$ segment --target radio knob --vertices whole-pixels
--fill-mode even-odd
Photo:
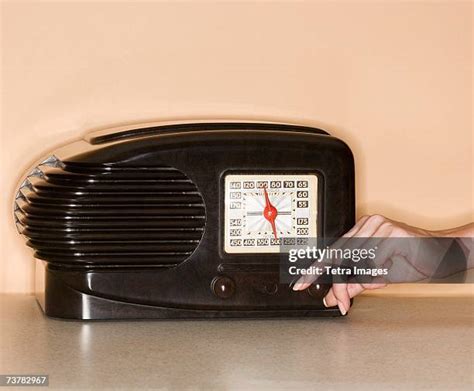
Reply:
[[[269,295],[273,295],[277,293],[278,291],[278,284],[274,283],[269,283],[265,285],[264,284],[263,292]]]
[[[329,290],[330,289],[330,285],[326,284],[316,284],[318,283],[310,285],[307,289],[308,294],[313,297],[317,298],[321,298],[325,296]]]
[[[214,278],[211,283],[211,289],[214,295],[222,299],[226,299],[230,297],[234,294],[235,290],[235,285],[234,281],[230,278],[225,276],[220,276]]]

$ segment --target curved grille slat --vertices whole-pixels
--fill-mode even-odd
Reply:
[[[60,162],[53,167],[40,165],[26,181],[18,194],[15,214],[20,232],[28,238],[27,244],[34,249],[37,257],[58,265],[82,265],[103,267],[144,265],[158,267],[174,267],[189,257],[198,245],[204,232],[205,210],[203,199],[193,182],[182,172],[171,167],[160,166],[146,167],[121,167],[116,165],[67,162]]]
[[[134,219],[150,219],[156,216],[192,216],[204,214],[204,207],[195,207],[170,205],[170,207],[164,207],[160,208],[152,207],[131,208],[125,207],[120,208],[116,207],[108,208],[72,208],[68,211],[61,208],[41,207],[34,206],[27,204],[23,204],[18,207],[28,216],[40,218],[75,219],[92,217],[100,219],[108,218],[112,219],[121,218],[124,216]]]
[[[153,201],[154,199],[158,200],[171,197],[200,197],[199,192],[174,192],[170,191],[157,193],[152,191],[148,192],[125,192],[121,191],[111,192],[92,192],[87,190],[67,191],[59,189],[37,190],[33,190],[37,196],[47,198],[79,200],[85,200],[101,202],[123,201],[127,202]],[[31,192],[33,189],[25,189],[20,190],[22,194],[26,192]],[[200,198],[199,203],[202,203],[202,198]]]
[[[37,177],[29,179],[31,185],[35,190],[52,191],[76,194],[82,190],[92,194],[96,192],[114,192],[118,190],[122,193],[133,193],[142,191],[146,193],[155,192],[185,192],[195,190],[195,185],[189,181],[163,181],[132,183],[105,183],[101,182],[85,183],[53,183],[42,178]]]
[[[158,173],[167,172],[171,172],[180,173],[181,175],[185,175],[178,170],[172,167],[163,165],[147,166],[118,166],[111,163],[110,164],[104,163],[90,163],[66,161],[62,163],[61,161],[63,170],[68,172],[89,173],[109,173],[109,172],[122,174],[131,173],[135,173],[137,174],[147,172],[154,172]]]
[[[193,204],[202,205],[202,199],[199,194],[186,193],[186,194],[169,193],[169,194],[164,193],[157,195],[119,196],[121,195],[101,195],[97,194],[88,196],[80,196],[66,197],[62,194],[50,194],[39,192],[34,193],[29,190],[22,190],[23,197],[32,205],[46,205],[73,207],[73,206],[84,207],[94,207],[135,206],[133,205],[147,206],[166,205],[175,204],[179,205],[184,204]]]
[[[137,177],[141,180],[186,180],[188,179],[184,174],[177,170],[173,169],[156,168],[154,169],[125,169],[119,170],[89,169],[77,168],[66,166],[64,169],[48,167],[40,169],[46,177],[54,179],[71,180],[69,181],[75,180],[79,182],[86,182],[90,180],[100,180],[111,181],[111,180],[124,182],[129,181],[136,181]]]
[[[31,227],[23,229],[22,233],[32,239],[45,239],[54,240],[60,237],[66,240],[88,240],[92,241],[115,240],[154,240],[158,241],[163,240],[195,240],[199,241],[202,235],[202,230],[197,230],[193,229],[187,230],[136,230],[126,229],[121,231],[117,230],[113,231],[101,230],[75,230],[72,232],[66,230],[48,229],[47,231]]]
[[[133,228],[169,228],[171,229],[184,227],[191,228],[199,228],[204,226],[205,220],[203,216],[198,218],[194,217],[182,218],[174,217],[173,219],[157,217],[150,220],[140,220],[122,219],[118,218],[113,221],[113,227],[122,229]],[[75,228],[80,227],[86,227],[90,228],[101,227],[110,227],[112,223],[110,220],[86,219],[82,220],[78,219],[74,220],[58,220],[28,217],[23,214],[17,212],[16,215],[20,222],[23,226],[40,227]]]
[[[88,241],[54,241],[36,240],[30,239],[26,244],[35,249],[48,251],[52,253],[59,252],[70,251],[77,252],[82,254],[91,252],[99,254],[106,253],[115,254],[123,252],[166,252],[168,253],[175,252],[178,246],[180,253],[193,251],[198,241],[187,240],[186,242],[182,241],[170,241],[168,240],[163,242],[155,241],[112,241],[108,243]]]

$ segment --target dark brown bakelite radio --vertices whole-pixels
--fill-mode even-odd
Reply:
[[[15,199],[15,216],[18,229],[35,253],[37,280],[36,287],[38,300],[47,316],[74,319],[275,317],[339,316],[337,308],[325,308],[322,299],[330,286],[318,285],[297,293],[279,279],[279,248],[285,238],[338,238],[354,224],[354,166],[352,153],[346,144],[322,130],[310,127],[272,123],[214,122],[181,123],[144,125],[98,132],[49,154],[25,176]]]

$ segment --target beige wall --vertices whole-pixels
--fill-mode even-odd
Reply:
[[[379,213],[416,225],[439,229],[473,221],[472,138],[472,4],[468,2],[316,2],[216,3],[136,2],[122,3],[68,2],[52,3],[2,2],[1,227],[0,291],[29,292],[32,288],[32,256],[15,230],[11,213],[13,196],[18,178],[33,161],[52,148],[79,137],[88,130],[141,121],[198,118],[230,118],[286,121],[323,127],[352,146],[356,158],[358,214]]]

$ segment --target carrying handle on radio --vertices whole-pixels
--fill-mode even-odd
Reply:
[[[117,128],[106,131],[99,131],[88,134],[87,141],[94,145],[120,141],[136,138],[171,133],[199,131],[245,130],[290,131],[294,132],[318,134],[323,135],[330,135],[327,132],[321,129],[307,126],[275,123],[243,122],[197,122],[193,123],[183,123],[148,125],[134,126],[131,128]]]

